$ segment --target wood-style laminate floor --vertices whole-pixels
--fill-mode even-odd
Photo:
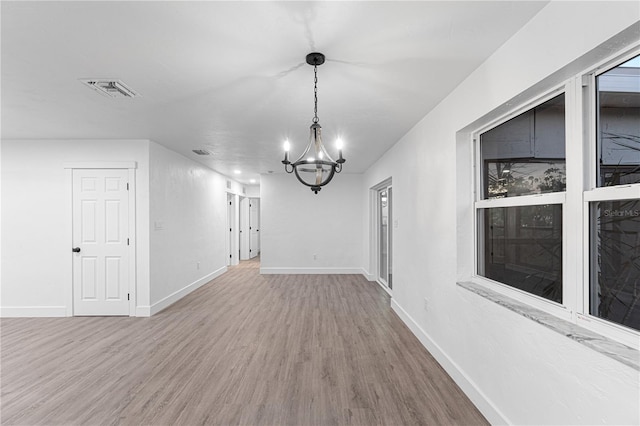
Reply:
[[[485,419],[391,310],[388,296],[380,287],[357,275],[260,275],[258,262],[248,260],[151,318],[99,317],[1,319],[1,424],[36,424],[227,425],[415,425],[487,424]]]

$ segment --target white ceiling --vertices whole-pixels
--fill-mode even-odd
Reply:
[[[327,62],[318,69],[318,113],[329,152],[334,153],[333,141],[339,134],[344,141],[345,172],[363,172],[547,3],[542,1],[348,2],[11,2],[1,4],[2,139],[151,139],[244,183],[269,171],[281,172],[282,142],[288,137],[292,144],[292,157],[297,157],[306,145],[313,112],[313,68],[304,62],[306,54],[314,50],[326,54]],[[92,91],[79,81],[86,78],[120,79],[142,96],[134,99],[111,99]],[[215,153],[201,158],[190,151],[201,147]],[[240,176],[232,174],[235,168],[243,171]]]

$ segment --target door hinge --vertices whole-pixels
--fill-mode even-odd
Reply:
[[[232,254],[230,254],[229,257],[232,258]]]
[[[229,205],[232,205],[232,202],[230,200]]]
[[[127,299],[128,300],[130,300],[130,295],[128,292]]]
[[[252,228],[253,227],[249,227],[250,231]]]
[[[232,232],[232,228],[229,228],[229,231]]]
[[[128,192],[129,189],[129,183],[127,183],[126,188]]]
[[[127,245],[130,245],[130,241],[128,237],[127,240]]]

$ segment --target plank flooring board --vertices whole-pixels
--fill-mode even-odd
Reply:
[[[485,419],[390,308],[390,297],[377,285],[358,275],[259,275],[259,262],[255,259],[240,264],[151,318],[101,317],[47,318],[7,318],[0,320],[0,422],[4,425],[437,425],[486,425]]]

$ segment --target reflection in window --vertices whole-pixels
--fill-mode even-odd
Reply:
[[[566,186],[565,155],[565,106],[564,93],[543,103],[480,135],[480,143],[483,171],[483,199],[511,197],[525,195],[564,191]]]
[[[599,173],[598,186],[609,186],[636,183],[640,183],[640,55],[620,65],[597,77],[597,90],[598,114],[597,121],[598,163]]]
[[[591,219],[592,237],[592,269],[590,314],[639,330],[640,330],[640,200],[605,201],[592,203]]]
[[[564,160],[555,162],[551,161],[525,160],[521,161],[508,160],[504,161],[487,161],[485,165],[486,175],[485,181],[487,185],[485,192],[489,198],[500,198],[543,193],[564,191],[566,186],[566,170]]]
[[[480,240],[484,246],[479,248],[484,254],[484,261],[480,267],[479,274],[485,277],[562,304],[562,205],[537,205],[530,206],[488,208],[479,210],[481,229]]]

